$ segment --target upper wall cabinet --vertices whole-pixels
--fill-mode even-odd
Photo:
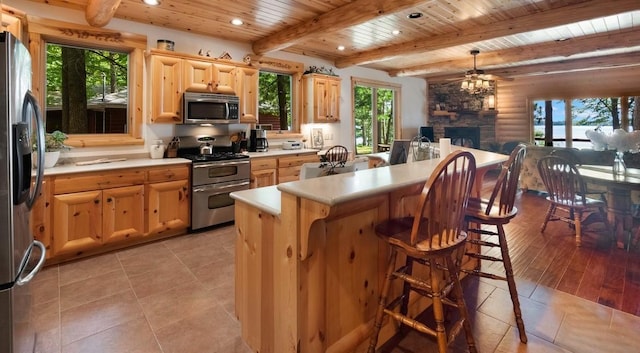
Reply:
[[[182,86],[182,71],[183,63],[181,59],[170,56],[157,55],[153,55],[151,59],[151,123],[178,123],[182,122],[180,102],[181,104]]]
[[[184,91],[209,92],[227,94],[236,94],[236,66],[225,64],[218,64],[205,61],[191,60],[184,60]]]
[[[338,77],[319,74],[308,74],[303,76],[304,102],[304,107],[305,121],[309,123],[323,123],[340,122],[340,117],[339,108],[341,79]]]
[[[240,102],[240,123],[256,123],[258,107],[258,69],[239,63],[216,59],[210,59],[167,51],[152,49],[150,57],[151,95],[151,113],[150,122],[155,123],[182,123],[182,96],[185,91],[214,93],[238,95]]]
[[[244,67],[242,68],[238,68],[238,73],[237,77],[238,81],[238,94],[240,97],[240,123],[254,124],[258,122],[258,95],[259,73],[258,69]]]

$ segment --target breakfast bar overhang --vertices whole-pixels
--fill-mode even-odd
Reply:
[[[236,192],[230,195],[235,199],[236,255],[235,283],[236,287],[236,314],[242,326],[242,337],[255,352],[270,353],[360,352],[366,350],[388,256],[388,247],[375,235],[374,226],[392,216],[412,215],[416,199],[427,179],[440,160],[434,159],[286,183],[273,186]],[[468,148],[452,147],[472,151],[477,163],[476,189],[487,171],[506,161],[509,156]],[[421,312],[431,304],[425,299],[412,298],[409,311],[413,316]],[[380,333],[380,343],[388,340],[398,329],[394,321],[388,321]],[[476,263],[469,261],[462,266],[475,267]],[[401,291],[399,286],[392,291]]]

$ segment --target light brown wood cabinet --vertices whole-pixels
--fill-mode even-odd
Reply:
[[[148,202],[147,216],[148,224],[147,232],[150,234],[159,234],[177,229],[186,229],[190,224],[189,209],[190,203],[188,198],[190,189],[188,180],[178,180],[158,183],[152,183],[147,185]]]
[[[151,56],[151,83],[150,87],[151,95],[151,114],[150,121],[153,123],[182,123],[181,106],[181,101],[183,90],[182,86],[183,66],[183,60],[172,56],[156,55]]]
[[[303,108],[305,116],[305,121],[309,123],[328,123],[340,121],[340,112],[339,108],[340,104],[341,79],[338,77],[319,74],[308,74],[303,76],[304,101]]]
[[[253,124],[258,122],[258,99],[259,77],[259,72],[257,69],[244,67],[242,68],[238,68],[238,73],[237,77],[238,83],[238,94],[240,97],[240,122],[242,123]]]
[[[258,87],[259,70],[242,64],[223,60],[152,49],[150,57],[151,78],[150,123],[182,123],[182,96],[185,91],[207,92],[238,95],[240,103],[239,111],[241,123],[257,123],[258,113]]]
[[[272,158],[267,157],[265,158],[251,158],[251,163],[250,188],[256,188],[273,185],[277,185],[277,158]]]
[[[296,154],[292,156],[282,157],[278,158],[278,183],[293,181],[299,180],[300,176],[301,166],[305,163],[317,163],[320,161],[319,156],[315,153],[308,153],[302,154]]]
[[[221,64],[204,61],[186,59],[183,61],[184,73],[184,90],[196,92],[208,92],[226,94],[236,94],[236,66],[225,64]]]
[[[37,209],[32,213],[32,226],[36,238],[50,239],[50,261],[58,262],[123,247],[161,237],[185,233],[190,224],[189,209],[189,166],[185,164],[166,167],[136,168],[100,172],[80,173],[50,176],[46,178],[42,197],[36,204]],[[48,198],[52,200],[50,209],[46,207]],[[51,235],[47,233],[47,224],[51,224]]]
[[[305,153],[299,153],[291,154],[279,157],[265,157],[251,158],[251,173],[250,182],[251,188],[256,188],[266,186],[275,185],[284,182],[299,180],[301,166],[305,163],[312,163],[319,162],[319,158],[316,152],[309,152]]]

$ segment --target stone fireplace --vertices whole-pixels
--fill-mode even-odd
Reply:
[[[451,144],[456,145],[480,149],[480,127],[444,127],[444,137],[451,138]]]
[[[464,145],[490,151],[496,142],[495,129],[495,119],[498,112],[483,107],[482,97],[471,95],[460,91],[459,83],[429,84],[429,120],[427,125],[433,129],[433,140],[437,142],[439,138],[448,137],[452,139],[452,144]]]

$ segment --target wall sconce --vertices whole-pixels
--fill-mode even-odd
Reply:
[[[483,102],[483,106],[485,110],[494,110],[495,108],[495,96],[494,94],[490,94],[490,95],[485,96]]]

